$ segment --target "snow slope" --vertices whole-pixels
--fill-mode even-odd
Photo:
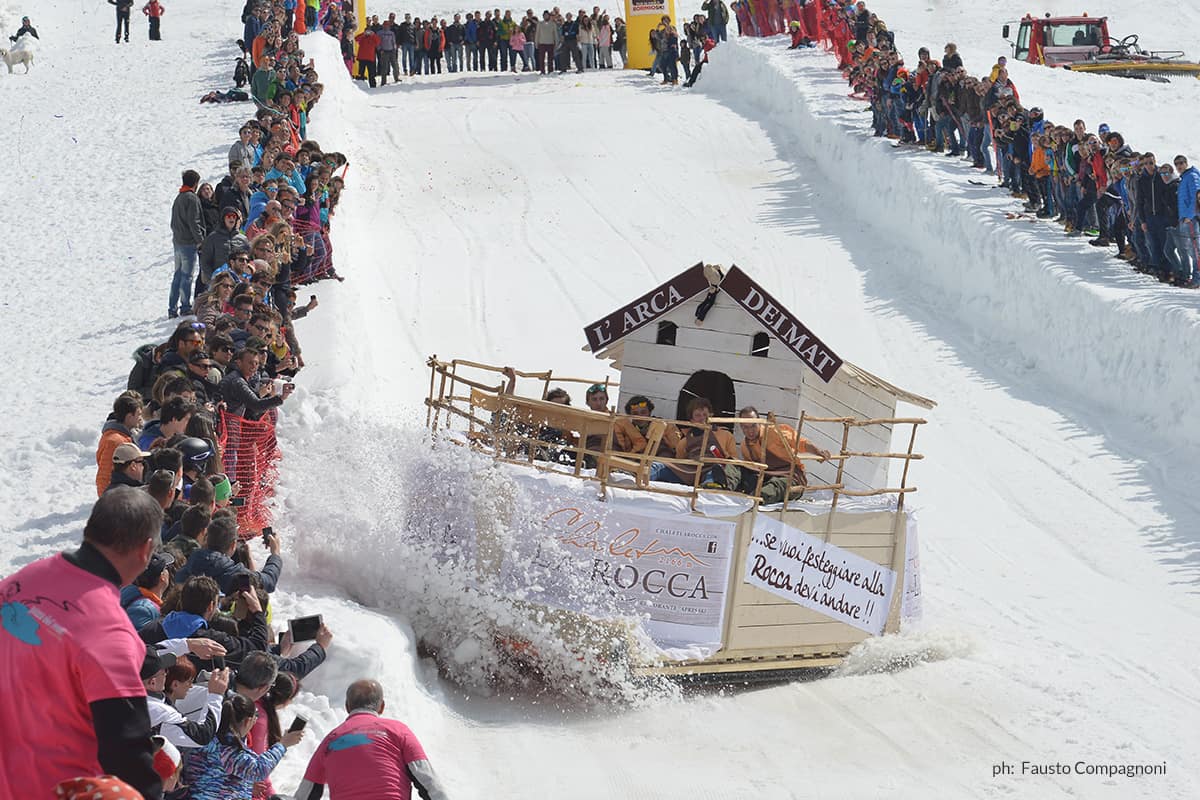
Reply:
[[[848,100],[821,95],[818,66],[789,76],[776,43],[719,49],[696,94],[660,90],[636,73],[545,79],[443,76],[370,93],[340,77],[331,40],[305,39],[329,88],[312,135],[351,157],[350,186],[333,224],[342,285],[319,285],[321,306],[301,327],[308,367],[285,414],[281,524],[288,563],[274,614],[323,613],[337,632],[330,661],[307,679],[297,707],[312,718],[310,738],[277,769],[277,789],[292,789],[316,740],[338,720],[339,697],[349,679],[373,674],[386,684],[391,712],[412,723],[457,796],[594,798],[1187,797],[1195,784],[1200,677],[1191,654],[1200,615],[1191,428],[1173,441],[1161,403],[1180,409],[1189,386],[1141,366],[1108,366],[1112,392],[1144,379],[1140,417],[1098,395],[1103,380],[1066,362],[1084,351],[1057,339],[1090,337],[1099,352],[1119,345],[1096,327],[1146,305],[1191,320],[1186,298],[1123,285],[1107,265],[1081,259],[1054,273],[1065,286],[979,279],[969,295],[943,264],[943,248],[962,247],[955,214],[988,227],[997,214],[962,205],[952,168],[929,157],[879,162],[872,141],[843,127]],[[433,352],[599,376],[601,365],[580,352],[582,325],[699,259],[740,263],[848,359],[940,402],[919,444],[928,457],[915,471],[922,528],[925,627],[873,647],[851,675],[750,691],[574,705],[464,691],[439,679],[415,646],[416,630],[459,636],[464,672],[474,663],[471,642],[487,604],[464,601],[405,541],[404,514],[426,495],[428,469],[485,499],[505,497],[506,485],[483,465],[423,455],[420,401],[428,384],[422,359]],[[166,334],[162,308],[170,273],[167,211],[178,170],[195,164],[214,177],[245,108],[196,107],[200,92],[226,83],[239,2],[216,0],[163,23],[177,54],[137,42],[113,48],[109,12],[53,6],[37,21],[45,41],[31,80],[0,78],[0,135],[17,153],[3,180],[16,236],[0,237],[0,262],[24,267],[0,318],[0,340],[12,354],[0,459],[0,569],[6,570],[75,541],[91,500],[95,433],[137,344]],[[1133,780],[1080,776],[991,778],[999,760],[1168,763],[1167,776]],[[1056,333],[1049,356],[1031,357],[1027,328],[1050,324],[1032,311],[1017,325],[1001,310],[1037,300],[1039,287],[1077,327]],[[929,195],[931,186],[953,197],[928,229],[903,225],[908,197]],[[1147,351],[1161,335],[1145,319],[1122,329],[1130,352]],[[898,672],[869,669],[925,649],[931,662]],[[920,280],[908,264],[933,264]]]

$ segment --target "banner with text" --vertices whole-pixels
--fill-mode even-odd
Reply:
[[[758,516],[747,553],[745,582],[875,635],[882,634],[887,619],[895,578],[894,571],[776,520]]]
[[[662,516],[639,513],[525,484],[540,528],[515,534],[501,563],[501,589],[522,599],[600,617],[621,613],[646,615],[645,632],[660,646],[691,646],[720,647],[736,524],[689,515]]]

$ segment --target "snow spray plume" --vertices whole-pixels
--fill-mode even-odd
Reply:
[[[975,640],[968,633],[933,630],[918,630],[865,639],[851,651],[833,674],[838,677],[895,672],[925,663],[965,657],[975,649]]]
[[[403,613],[421,642],[449,679],[472,691],[487,694],[500,690],[540,694],[574,703],[639,704],[677,694],[677,688],[665,681],[636,679],[629,674],[627,638],[618,634],[626,626],[640,630],[630,612],[600,597],[592,611],[604,621],[583,622],[522,600],[540,577],[534,566],[509,562],[502,581],[500,565],[516,536],[540,536],[539,553],[551,561],[561,545],[542,530],[520,487],[492,458],[453,443],[431,443],[423,429],[381,429],[378,423],[327,418],[320,422],[321,432],[293,450],[289,462],[310,462],[311,468],[288,467],[301,474],[325,479],[291,487],[296,550],[305,571],[343,586],[359,603]],[[579,585],[580,593],[595,595],[594,587]],[[647,645],[643,636],[634,648]]]

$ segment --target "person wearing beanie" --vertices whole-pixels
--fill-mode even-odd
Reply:
[[[248,239],[240,231],[242,220],[241,213],[234,205],[222,208],[220,226],[206,237],[201,248],[197,293],[203,293],[218,268],[229,263],[230,256],[235,253],[248,253],[250,248]]]

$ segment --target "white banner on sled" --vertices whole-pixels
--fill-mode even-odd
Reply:
[[[535,529],[514,534],[501,564],[501,586],[507,593],[533,602],[601,617],[619,613],[649,615],[643,624],[647,633],[659,646],[716,648],[720,646],[726,595],[732,564],[736,524],[689,515],[650,515],[525,484],[524,488],[535,510]]]
[[[875,635],[881,634],[887,619],[895,578],[894,571],[776,520],[758,516],[747,555],[745,581],[764,590]]]

